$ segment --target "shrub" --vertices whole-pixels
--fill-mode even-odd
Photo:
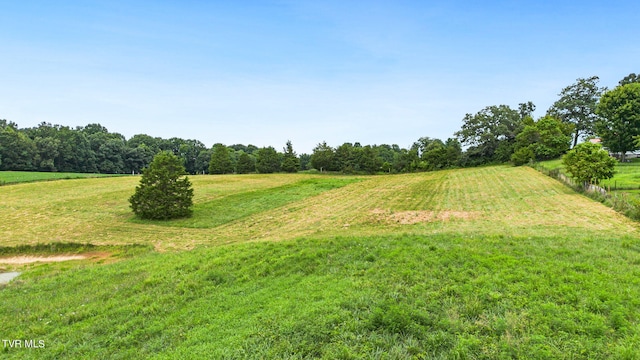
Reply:
[[[143,170],[142,178],[133,195],[129,199],[133,212],[139,217],[144,219],[163,220],[190,216],[192,212],[192,206],[193,190],[190,182],[185,175],[186,171],[179,158],[171,152],[161,152],[155,156],[149,167]]]
[[[520,166],[526,164],[535,159],[535,155],[533,151],[530,147],[524,147],[519,149],[512,154],[511,159],[512,163],[516,166]]]

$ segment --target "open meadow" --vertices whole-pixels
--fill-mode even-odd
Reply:
[[[54,172],[43,172],[21,171],[0,171],[0,185],[4,184],[8,184],[30,182],[54,180],[66,179],[87,178],[122,176],[123,175],[89,173],[76,173]]]
[[[36,253],[37,244],[76,243],[112,247],[119,256],[98,260],[22,265],[0,264],[0,270],[23,272],[8,285],[0,285],[0,339],[42,339],[45,348],[3,348],[7,358],[57,359],[62,358],[155,358],[160,359],[239,358],[439,358],[640,359],[640,225],[528,167],[499,166],[401,175],[349,176],[301,174],[194,176],[194,217],[159,223],[134,219],[127,202],[140,178],[136,176],[18,184],[0,187],[0,245],[7,258],[17,245]],[[132,244],[139,245],[134,251],[126,250]]]

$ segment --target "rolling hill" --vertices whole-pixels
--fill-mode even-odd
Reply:
[[[86,261],[18,266],[0,265],[7,270],[21,270],[24,274],[0,289],[0,338],[43,340],[45,348],[3,348],[4,355],[15,358],[316,358],[638,358],[640,345],[640,240],[638,224],[528,168],[499,166],[391,176],[349,177],[326,175],[252,175],[194,176],[195,201],[194,218],[157,223],[133,219],[126,199],[132,194],[139,177],[82,179],[0,186],[0,246],[33,245],[52,242],[106,245],[142,244],[154,246],[156,250],[104,262]]]

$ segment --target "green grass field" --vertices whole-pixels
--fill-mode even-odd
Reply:
[[[6,184],[30,182],[43,181],[66,179],[85,178],[120,176],[122,175],[106,174],[80,173],[48,172],[15,171],[14,171],[0,171],[0,184]]]
[[[0,269],[24,271],[19,278],[0,288],[0,338],[43,340],[45,349],[3,348],[6,358],[124,358],[189,359],[211,358],[444,359],[506,358],[565,359],[640,359],[640,225],[577,193],[530,168],[501,166],[392,176],[350,177],[299,174],[194,176],[195,217],[161,224],[134,219],[126,203],[140,177],[81,179],[0,187],[0,246],[36,245],[46,243],[88,243],[105,247],[135,244],[155,247],[156,251],[137,251],[103,263],[84,261],[49,264],[1,265]]]
[[[640,159],[634,159],[630,162],[626,163],[617,163],[616,165],[614,177],[610,179],[602,180],[602,186],[613,191],[618,190],[640,190]],[[548,169],[563,169],[562,163],[560,159],[541,162],[539,164]]]

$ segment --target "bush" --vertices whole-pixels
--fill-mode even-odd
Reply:
[[[186,171],[179,158],[171,152],[161,152],[155,156],[149,167],[143,170],[142,178],[133,196],[129,199],[133,212],[139,217],[144,219],[163,220],[190,216],[192,212],[192,206],[193,190],[190,182],[185,175]]]
[[[533,151],[532,151],[530,147],[525,147],[518,149],[511,157],[511,159],[512,163],[516,166],[520,166],[526,164],[535,159],[535,155]]]

